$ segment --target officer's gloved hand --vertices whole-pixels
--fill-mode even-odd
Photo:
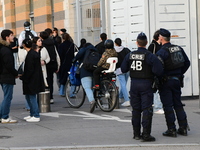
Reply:
[[[23,49],[23,46],[20,46],[20,49]]]

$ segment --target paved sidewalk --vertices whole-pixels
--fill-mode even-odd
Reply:
[[[152,129],[152,135],[156,137],[156,142],[142,142],[132,139],[132,127],[130,122],[131,116],[131,107],[116,109],[112,112],[108,113],[104,112],[97,108],[93,114],[89,113],[89,103],[86,101],[82,107],[78,109],[73,109],[69,107],[64,98],[57,95],[57,88],[55,88],[55,104],[51,105],[52,112],[48,113],[41,113],[41,122],[37,123],[27,123],[22,119],[30,113],[23,109],[25,102],[21,89],[21,84],[18,80],[17,86],[15,86],[14,96],[10,113],[13,118],[18,120],[18,123],[14,124],[0,124],[0,149],[26,150],[30,149],[35,150],[55,150],[53,149],[62,150],[67,149],[100,150],[104,149],[111,150],[127,150],[131,149],[154,150],[196,150],[200,150],[200,117],[199,100],[197,99],[182,101],[186,104],[185,109],[186,110],[191,131],[188,132],[188,136],[179,136],[175,138],[166,137],[162,136],[162,132],[166,130],[164,115],[154,114]],[[2,93],[0,89],[0,101],[2,98]]]

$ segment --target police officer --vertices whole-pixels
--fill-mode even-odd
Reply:
[[[131,83],[130,94],[131,98],[132,114],[132,120],[134,139],[138,140],[142,138],[143,141],[155,141],[154,137],[150,135],[151,131],[152,120],[153,112],[152,103],[153,105],[153,93],[152,84],[154,76],[155,75],[161,75],[163,71],[163,67],[162,64],[157,57],[146,49],[147,42],[147,38],[145,34],[143,32],[138,35],[136,43],[138,47],[138,49],[127,54],[121,66],[121,71],[124,73],[130,71]],[[141,134],[141,125],[142,123],[143,131],[141,136]],[[143,115],[140,114],[143,113]]]
[[[179,46],[170,44],[170,38],[171,34],[168,30],[161,28],[160,31],[160,36],[159,36],[162,46],[161,48],[156,54],[160,60],[161,60],[164,65],[164,74],[162,78],[162,85],[160,89],[160,97],[163,104],[163,106],[165,114],[166,122],[168,129],[167,131],[163,133],[164,136],[177,137],[177,133],[183,135],[187,136],[187,126],[188,126],[186,113],[185,112],[183,108],[183,105],[181,101],[181,79],[183,75],[188,69],[190,65],[190,62],[186,54],[183,49]],[[175,112],[177,117],[179,128],[177,132],[176,133],[175,116]]]

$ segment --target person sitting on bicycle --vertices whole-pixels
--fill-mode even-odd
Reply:
[[[81,83],[84,89],[88,99],[91,105],[90,107],[90,110],[91,114],[94,110],[94,107],[92,110],[91,108],[94,106],[95,100],[93,93],[92,87],[93,79],[93,71],[89,71],[84,68],[82,64],[80,67],[80,73]],[[78,60],[80,64],[83,63],[83,62],[86,52],[90,50],[91,49],[95,50],[96,51],[98,50],[90,43],[86,43],[79,51],[73,60],[73,62],[76,62]]]
[[[104,44],[106,49],[104,53],[103,52],[102,56],[97,65],[97,67],[94,71],[93,73],[94,81],[95,86],[94,84],[93,89],[99,89],[100,79],[100,75],[103,70],[108,70],[110,66],[110,64],[105,62],[107,61],[107,59],[111,57],[117,57],[117,53],[115,49],[114,48],[114,42],[112,40],[108,39],[109,40],[106,40]]]

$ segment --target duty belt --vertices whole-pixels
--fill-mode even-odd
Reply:
[[[168,76],[167,79],[178,80],[179,80],[179,78],[175,76]]]

